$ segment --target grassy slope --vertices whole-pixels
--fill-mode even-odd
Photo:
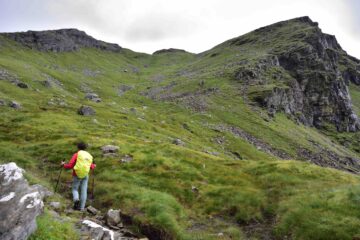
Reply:
[[[222,52],[218,59],[181,53],[152,56],[127,51],[117,54],[85,49],[75,53],[42,53],[25,49],[2,38],[0,66],[18,75],[20,79],[30,85],[31,89],[21,89],[5,81],[0,81],[0,99],[16,100],[23,104],[23,109],[18,111],[1,106],[0,131],[0,162],[15,161],[45,182],[54,183],[60,161],[69,158],[75,149],[72,144],[79,139],[86,140],[91,145],[90,150],[97,162],[96,177],[95,206],[102,208],[119,208],[135,216],[137,221],[151,224],[163,229],[178,239],[207,239],[216,238],[214,234],[224,232],[226,238],[242,239],[244,235],[238,225],[244,225],[256,221],[264,221],[271,216],[275,222],[274,233],[281,238],[288,236],[297,239],[350,239],[359,233],[359,178],[339,171],[321,168],[304,162],[279,160],[259,150],[241,139],[209,129],[206,125],[224,123],[237,126],[277,148],[295,157],[296,147],[312,148],[309,139],[341,154],[356,155],[353,151],[333,143],[331,139],[313,129],[297,125],[280,114],[273,121],[267,122],[261,116],[261,110],[253,111],[243,100],[233,82],[226,77],[215,77],[214,70],[235,57],[230,49]],[[218,87],[221,91],[207,100],[211,103],[207,113],[195,113],[182,106],[171,103],[155,102],[138,94],[155,85],[166,85],[173,81],[180,83],[175,90],[182,91],[193,91],[201,80],[205,80],[206,87]],[[131,163],[121,164],[118,158],[102,158],[99,147],[105,144],[119,145],[121,154],[131,154],[135,157]],[[84,94],[79,90],[81,83],[85,83],[102,97],[103,103],[93,103],[84,99]],[[44,79],[43,72],[64,83],[64,88],[46,89],[39,81]],[[82,117],[76,114],[76,109],[82,104],[93,106],[97,113],[95,117]],[[49,106],[46,102],[55,97],[65,99],[69,106],[63,107]],[[115,88],[121,84],[133,85],[134,89],[119,97]],[[98,77],[88,77],[83,74],[84,68],[102,71]],[[257,49],[246,48],[251,52],[239,57],[260,56],[266,53]],[[211,139],[224,135],[227,139],[225,146],[220,146]],[[183,147],[171,144],[173,138],[180,138],[187,144]],[[238,151],[245,160],[235,160],[229,151]],[[154,83],[152,78],[160,74],[164,76],[164,82]],[[219,156],[208,155],[205,150],[220,152]],[[184,76],[178,74],[181,69],[186,69],[190,75]],[[63,175],[62,182],[70,181],[70,173]],[[198,194],[191,191],[193,185],[199,189]],[[139,68],[139,73],[132,72],[132,66]],[[189,131],[183,127],[184,122],[188,125]],[[129,108],[137,108],[135,114]],[[61,188],[67,191],[65,184]]]

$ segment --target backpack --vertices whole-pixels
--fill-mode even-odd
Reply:
[[[83,178],[87,176],[90,170],[91,165],[93,161],[93,157],[88,152],[81,150],[78,153],[76,163],[74,167],[75,172],[78,178]]]

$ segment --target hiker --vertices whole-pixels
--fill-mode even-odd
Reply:
[[[87,192],[89,173],[90,169],[93,169],[97,166],[93,162],[93,158],[90,153],[86,152],[87,145],[83,142],[77,143],[78,152],[73,155],[71,159],[67,165],[63,160],[61,164],[64,168],[69,169],[73,169],[73,177],[72,190],[74,205],[74,209],[77,210],[83,211],[85,207],[87,196]],[[79,186],[80,188],[80,199],[79,196]]]

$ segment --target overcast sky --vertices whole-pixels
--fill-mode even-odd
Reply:
[[[220,43],[260,27],[279,21],[307,15],[314,21],[317,21],[324,32],[335,35],[342,46],[350,55],[360,58],[360,0],[220,0],[66,0],[0,0],[0,32],[10,32],[32,30],[41,30],[65,28],[77,28],[85,31],[97,39],[117,43],[123,47],[129,48],[135,51],[151,53],[156,50],[170,47],[184,49],[191,52],[197,53],[207,50]]]

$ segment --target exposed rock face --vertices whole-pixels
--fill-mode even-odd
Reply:
[[[255,84],[273,84],[266,79],[272,78],[278,83],[282,81],[283,85],[275,86],[255,100],[268,109],[270,116],[279,111],[283,111],[303,124],[320,128],[327,122],[334,124],[339,131],[356,131],[360,129],[360,122],[353,110],[348,89],[349,82],[360,85],[360,61],[348,55],[340,46],[334,36],[322,33],[321,29],[307,17],[277,23],[257,30],[253,33],[276,38],[280,37],[272,34],[287,25],[294,27],[293,33],[286,32],[284,36],[287,45],[275,45],[268,56],[251,66],[247,65],[240,67],[235,74],[235,78],[246,83]],[[233,45],[245,44],[247,39],[246,37],[233,40]]]
[[[39,31],[32,31],[13,33],[2,33],[1,35],[5,36],[16,41],[25,46],[30,48],[35,49],[42,51],[63,52],[77,51],[81,48],[95,48],[103,50],[115,52],[119,52],[122,48],[116,44],[107,43],[102,41],[97,40],[83,32],[76,29],[59,29],[61,30]]]
[[[293,158],[286,153],[280,150],[276,149],[275,149],[268,144],[258,139],[250,134],[246,132],[241,129],[234,126],[229,126],[221,124],[218,125],[214,125],[214,126],[211,125],[207,126],[216,131],[223,132],[228,132],[232,134],[237,137],[241,138],[245,140],[256,147],[259,151],[262,151],[274,156],[278,157],[282,159],[291,159]],[[237,152],[233,152],[234,155],[241,159],[241,155]]]
[[[0,165],[0,216],[1,214],[0,223],[0,239],[5,240],[18,240],[27,239],[36,229],[36,217],[42,213],[44,205],[42,199],[50,193],[40,185],[29,186],[23,176],[24,170],[20,168],[14,163],[9,163],[7,164]]]

